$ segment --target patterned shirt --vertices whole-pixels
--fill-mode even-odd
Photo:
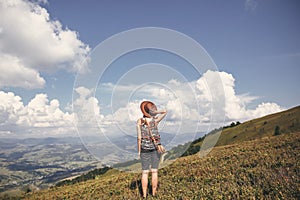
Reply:
[[[146,121],[147,120],[143,120],[146,122],[141,126],[141,149],[144,150],[155,150],[156,148],[149,132],[149,128],[150,128],[152,135],[154,138],[157,144],[160,144],[160,134],[159,134],[157,126],[155,121],[153,117],[149,123],[148,121],[149,125],[148,127],[148,125]]]

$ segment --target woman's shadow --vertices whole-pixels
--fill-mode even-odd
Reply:
[[[140,196],[144,195],[143,194],[142,189],[141,179],[137,179],[139,180],[133,180],[130,184],[129,188],[131,189],[129,190],[137,190]],[[152,187],[150,183],[148,181],[148,193],[152,194]]]

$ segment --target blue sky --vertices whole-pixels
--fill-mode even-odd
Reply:
[[[170,28],[184,33],[198,41],[208,52],[216,63],[219,69],[233,74],[237,79],[237,92],[248,92],[268,100],[276,101],[286,107],[299,105],[300,95],[296,87],[300,84],[299,76],[300,72],[300,58],[299,54],[300,42],[300,30],[299,13],[300,3],[296,1],[253,1],[247,7],[247,1],[233,0],[223,3],[216,1],[190,1],[189,3],[181,1],[79,1],[74,2],[64,1],[49,1],[46,7],[53,18],[60,20],[62,24],[79,33],[79,38],[92,48],[110,36],[129,29],[149,26]]]
[[[134,109],[144,97],[137,96],[125,105],[116,107],[114,113],[110,113],[110,100],[109,85],[106,89],[99,87],[94,97],[90,88],[73,89],[81,60],[93,54],[95,47],[113,35],[135,28],[158,27],[169,29],[182,33],[199,43],[208,53],[216,65],[223,81],[229,84],[225,86],[226,99],[227,110],[234,108],[235,112],[225,113],[225,121],[246,120],[299,105],[300,95],[299,91],[300,57],[300,5],[299,1],[263,0],[241,0],[217,1],[213,0],[189,1],[98,1],[94,0],[60,1],[11,1],[4,0],[1,4],[0,25],[0,47],[1,59],[0,68],[2,72],[0,84],[1,98],[6,100],[1,103],[2,114],[0,120],[1,137],[19,135],[21,131],[37,136],[46,128],[52,130],[56,134],[74,131],[69,122],[74,120],[76,114],[72,109],[72,96],[78,93],[77,103],[88,105],[91,100],[96,106],[96,118],[105,123],[102,128],[114,120],[114,114],[126,108],[135,114],[131,121],[139,114]],[[110,82],[116,89],[116,84],[130,67],[155,62],[171,66],[188,80],[180,80],[184,89],[184,81],[200,90],[201,77],[206,80],[215,75],[209,73],[195,74],[185,61],[165,52],[149,50],[126,55],[115,62],[104,77],[103,82]],[[173,87],[167,73],[161,72],[161,90]],[[165,108],[172,109],[173,102],[154,98]],[[166,120],[173,121],[180,118],[174,110]],[[191,110],[188,102],[183,101],[181,110]],[[207,113],[198,113],[201,120],[205,122],[208,117]],[[127,93],[138,86],[122,87]],[[141,91],[145,98],[151,98],[155,91],[146,94]],[[166,130],[172,131],[171,125],[166,123]],[[56,33],[60,40],[51,38]],[[115,96],[122,98],[121,92]],[[184,93],[178,90],[177,96]],[[29,19],[22,22],[17,19]],[[129,129],[131,124],[126,124],[125,126]],[[201,91],[198,95],[201,96],[205,92]],[[123,72],[119,66],[124,66]]]
[[[300,82],[298,76],[300,71],[299,64],[300,30],[299,13],[300,3],[296,1],[251,1],[254,7],[246,6],[246,1],[232,0],[223,3],[216,1],[139,1],[76,1],[71,4],[67,1],[50,1],[48,7],[51,14],[69,27],[79,32],[81,40],[88,44],[93,48],[100,42],[114,34],[133,28],[149,26],[170,28],[186,34],[198,41],[208,52],[216,63],[219,69],[234,74],[238,83],[236,88],[238,92],[248,92],[263,97],[267,100],[273,100],[287,107],[298,105],[300,98],[297,86]]]

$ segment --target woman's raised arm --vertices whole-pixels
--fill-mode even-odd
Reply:
[[[154,112],[157,114],[161,114],[155,119],[156,123],[158,123],[166,116],[167,112],[167,110],[162,110]]]

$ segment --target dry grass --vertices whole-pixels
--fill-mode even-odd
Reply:
[[[300,157],[300,132],[273,136],[214,148],[207,156],[200,158],[197,154],[179,159],[175,162],[159,171],[160,178],[160,182],[157,199],[255,199],[300,199]],[[141,199],[140,189],[140,174],[127,173],[124,172],[69,186],[57,187],[29,194],[24,199],[123,199]],[[154,199],[150,195],[148,199]]]

